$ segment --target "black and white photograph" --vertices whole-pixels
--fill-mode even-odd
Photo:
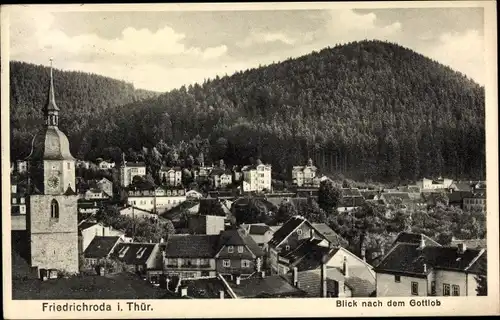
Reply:
[[[57,311],[122,311],[129,317],[150,317],[168,300],[213,300],[212,307],[231,299],[290,299],[302,303],[324,297],[339,312],[350,307],[426,307],[430,315],[450,298],[460,306],[472,297],[498,298],[498,251],[498,161],[497,137],[497,100],[491,102],[491,66],[491,39],[485,25],[486,1],[454,6],[358,5],[354,2],[336,6],[289,7],[284,3],[261,7],[215,4],[198,9],[188,4],[154,9],[154,4],[136,7],[86,5],[2,6],[2,24],[8,25],[2,45],[2,107],[2,142],[3,244],[9,298],[14,302],[36,301],[38,317],[55,316]],[[479,312],[499,312],[499,305],[489,304],[492,309]],[[152,306],[142,301],[157,300]]]

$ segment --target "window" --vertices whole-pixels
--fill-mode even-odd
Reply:
[[[298,236],[302,235],[302,230],[300,229],[297,230],[297,235],[300,235]]]
[[[25,206],[20,206],[20,212],[21,214],[25,214],[26,213],[26,209]]]
[[[234,246],[228,246],[228,253],[233,253],[234,251]]]
[[[418,282],[412,282],[411,285],[411,294],[414,295],[418,295]]]
[[[119,252],[119,257],[122,258],[124,257],[126,253],[129,249],[131,247],[127,246],[125,246],[121,248]]]
[[[136,258],[138,259],[142,257],[146,249],[146,247],[141,247],[137,253]]]
[[[69,161],[67,164],[67,169],[71,169],[71,164]]]
[[[443,284],[443,296],[450,296],[450,285],[448,284]]]
[[[59,217],[59,207],[58,203],[54,198],[51,203],[51,218],[54,219],[58,219]]]
[[[460,287],[458,285],[454,285],[453,284],[452,289],[453,296],[460,296]]]
[[[243,268],[247,268],[250,267],[250,261],[248,260],[241,260],[241,265]]]
[[[431,295],[436,295],[436,283],[437,282],[433,281],[431,283]]]
[[[290,250],[290,246],[288,245],[286,245],[285,248],[286,251],[289,251]]]
[[[223,267],[230,267],[230,260],[223,260]]]
[[[17,204],[17,199],[16,198],[12,198],[12,202],[13,204]]]
[[[244,249],[244,247],[242,246],[238,246],[238,253],[243,253]]]
[[[399,275],[395,275],[395,282],[399,283],[401,281],[401,277]]]

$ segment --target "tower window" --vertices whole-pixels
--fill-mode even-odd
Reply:
[[[71,169],[71,164],[69,161],[67,164],[67,169]]]
[[[51,218],[54,219],[59,219],[59,207],[58,203],[54,198],[51,203]]]

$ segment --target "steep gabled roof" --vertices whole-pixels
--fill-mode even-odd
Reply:
[[[154,249],[157,244],[151,243],[119,243],[115,248],[112,254],[113,257],[129,265],[141,265],[145,264],[153,252]]]
[[[406,243],[420,245],[421,241],[424,240],[425,245],[428,246],[441,246],[441,245],[429,237],[423,234],[418,233],[402,232],[397,236],[397,237],[393,243],[393,246],[397,244],[398,243]]]
[[[238,298],[254,298],[271,297],[294,296],[304,296],[305,294],[303,291],[295,287],[284,277],[277,275],[272,276],[266,276],[262,278],[257,276],[241,280],[239,285],[230,282],[229,285]]]
[[[219,235],[169,235],[166,240],[166,243],[160,245],[167,258],[213,258],[216,252]]]
[[[219,240],[217,248],[217,252],[225,246],[230,246],[228,245],[237,246],[246,246],[250,252],[254,255],[258,257],[265,255],[262,250],[254,240],[248,235],[246,235],[244,230],[240,229],[232,229],[226,230],[221,232],[219,236]],[[247,253],[245,252],[242,254],[244,255]],[[251,258],[250,256],[246,258]]]
[[[84,254],[85,258],[104,258],[108,256],[112,251],[115,245],[120,241],[120,237],[114,236],[95,236],[91,242],[85,250]]]
[[[274,233],[273,238],[269,241],[269,245],[273,246],[277,246],[281,244],[290,234],[306,221],[306,219],[300,216],[295,216],[291,218],[285,223],[285,224]]]

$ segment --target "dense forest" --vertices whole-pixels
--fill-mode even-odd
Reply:
[[[61,110],[60,119],[60,126],[70,139],[73,151],[77,151],[82,138],[86,136],[90,127],[96,124],[107,108],[117,107],[156,96],[158,93],[135,88],[132,84],[122,81],[89,73],[61,71],[54,69],[54,82],[56,93],[56,103]],[[43,109],[46,105],[49,86],[50,73],[47,67],[22,62],[12,61],[10,65],[10,115],[11,137],[11,159],[19,159],[28,154],[31,139],[36,132],[41,129],[44,122]]]
[[[124,106],[119,103],[120,87],[95,83],[110,81],[103,77],[92,84],[83,84],[76,76],[74,85],[66,80],[70,75],[56,73],[57,97],[62,110],[61,126],[68,134],[75,154],[85,158],[108,157],[117,158],[122,150],[129,154],[154,147],[163,161],[174,164],[203,155],[205,162],[224,159],[227,165],[248,163],[257,158],[273,165],[273,173],[289,173],[290,167],[312,158],[323,173],[339,173],[357,180],[399,181],[440,175],[458,178],[485,177],[485,107],[484,88],[457,72],[409,49],[390,43],[378,41],[361,41],[324,49],[305,56],[262,67],[239,72],[233,75],[209,80]],[[36,80],[25,80],[31,76],[19,69],[31,69],[24,65],[18,65],[18,69],[12,68],[11,111],[14,134],[14,154],[20,154],[29,130],[25,125],[43,105],[48,73],[41,73]],[[23,102],[26,96],[39,96],[38,101]],[[128,99],[139,100],[131,94]]]

